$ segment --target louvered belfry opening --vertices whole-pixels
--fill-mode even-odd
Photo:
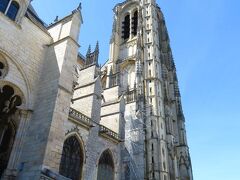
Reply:
[[[126,40],[130,37],[130,15],[126,15],[123,22],[122,27],[122,37],[125,41]]]
[[[62,156],[61,160],[59,173],[64,176],[73,180],[80,180],[82,176],[83,158],[83,152],[80,144],[78,140],[75,136],[72,136],[68,138],[64,143],[63,149]]]
[[[98,166],[98,171],[97,180],[114,180],[114,162],[112,157],[109,151],[110,150],[107,150],[103,152],[100,158]]]
[[[138,13],[137,9],[134,13],[133,17],[132,18],[132,32],[133,36],[136,36],[137,35],[138,23]]]

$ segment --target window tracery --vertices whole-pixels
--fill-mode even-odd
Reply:
[[[97,180],[113,180],[114,178],[114,162],[112,157],[109,151],[110,150],[107,150],[103,152],[99,160],[98,167],[98,171]]]
[[[12,87],[8,85],[6,85],[1,88],[0,89],[0,178],[4,171],[7,167],[12,148],[15,138],[17,128],[16,125],[15,121],[12,117],[15,113],[16,112],[18,107],[22,104],[22,100],[20,96],[16,95],[16,93]]]
[[[73,180],[77,180],[81,179],[82,174],[83,160],[83,152],[80,144],[78,140],[75,136],[71,136],[73,137],[68,138],[64,143],[61,161],[60,165],[60,169],[59,173],[64,176]]]

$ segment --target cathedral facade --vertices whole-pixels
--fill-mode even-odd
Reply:
[[[80,46],[78,42],[83,21],[80,5],[69,15],[61,19],[57,18],[52,24],[46,25],[36,13],[29,0],[0,0],[0,175],[1,179],[38,180],[168,180],[193,180],[191,163],[186,136],[185,122],[176,72],[164,17],[155,0],[127,0],[114,6],[114,20],[110,45],[110,58],[102,67],[98,65],[99,43],[93,50],[89,47],[85,57],[78,52]]]

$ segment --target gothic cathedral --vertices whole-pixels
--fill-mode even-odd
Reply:
[[[79,53],[79,40],[81,25],[83,21],[81,4],[69,15],[61,19],[57,18],[52,24],[48,25],[43,22],[32,6],[30,0],[0,0],[0,179],[7,180],[129,180],[193,180],[191,161],[187,142],[185,124],[176,70],[170,46],[169,38],[163,14],[155,0],[127,0],[114,6],[114,19],[110,44],[109,60],[101,67],[98,62],[99,48],[98,42],[92,51],[90,46],[85,56]]]

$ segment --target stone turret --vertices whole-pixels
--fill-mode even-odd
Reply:
[[[98,65],[99,49],[99,44],[97,41],[95,49],[92,53],[91,51],[91,47],[90,44],[86,55],[86,61],[85,65],[86,67],[88,66],[92,66],[90,65],[96,64],[96,66],[100,66]]]

